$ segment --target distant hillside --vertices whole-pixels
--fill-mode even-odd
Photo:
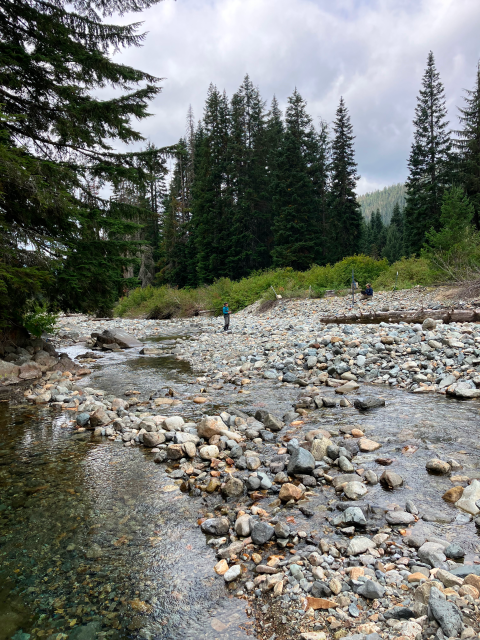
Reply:
[[[384,223],[388,224],[391,217],[393,206],[398,202],[402,209],[405,205],[405,185],[401,183],[385,187],[386,188],[362,195],[357,198],[361,206],[364,218],[369,222],[372,212],[379,209]]]

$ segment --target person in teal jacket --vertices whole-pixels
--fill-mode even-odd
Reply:
[[[230,313],[231,313],[228,306],[228,303],[224,303],[223,309],[224,323],[224,331],[227,331],[229,328],[230,317]]]

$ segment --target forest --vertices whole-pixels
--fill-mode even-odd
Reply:
[[[162,285],[193,288],[227,278],[238,280],[268,270],[289,268],[301,272],[361,254],[393,263],[405,256],[419,256],[432,251],[477,247],[480,203],[480,69],[474,87],[465,94],[457,130],[451,131],[447,117],[445,92],[431,52],[428,57],[413,120],[414,140],[408,161],[409,175],[404,189],[405,203],[390,192],[356,198],[358,176],[354,145],[354,130],[346,103],[340,96],[334,122],[315,121],[297,87],[292,91],[283,114],[275,95],[267,103],[248,74],[231,98],[213,84],[208,88],[204,111],[198,123],[189,109],[185,134],[174,146],[158,148],[144,139],[132,124],[149,116],[149,103],[160,93],[160,78],[113,61],[111,50],[141,46],[144,39],[138,24],[116,25],[107,20],[115,13],[143,10],[158,0],[105,0],[44,3],[39,0],[5,0],[0,16],[0,328],[25,324],[25,318],[41,311],[78,311],[108,316],[118,299],[137,286]],[[96,91],[109,85],[117,90],[117,97],[102,101]],[[117,142],[143,150],[121,153],[114,150]]]

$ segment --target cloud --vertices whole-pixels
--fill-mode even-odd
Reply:
[[[461,105],[463,89],[472,87],[480,51],[480,2],[474,0],[178,0],[166,0],[141,14],[148,36],[143,47],[122,52],[115,59],[164,78],[162,92],[152,104],[153,117],[138,125],[144,135],[159,146],[173,144],[184,134],[186,110],[191,103],[197,119],[201,117],[208,84],[212,82],[232,96],[247,72],[267,101],[275,94],[283,107],[295,86],[307,101],[310,115],[333,121],[340,96],[344,96],[350,112],[356,138],[356,155],[361,178],[358,191],[362,192],[404,180],[407,174],[407,160],[411,143],[414,108],[429,50],[433,51],[446,91],[451,127],[457,128],[457,106]]]

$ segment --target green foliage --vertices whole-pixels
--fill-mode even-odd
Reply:
[[[474,208],[474,226],[480,230],[480,63],[478,63],[474,90],[466,90],[464,107],[459,109],[461,130],[456,132],[458,137],[455,145],[459,152],[459,170],[461,182]]]
[[[342,96],[336,114],[336,118],[333,124],[333,138],[331,150],[329,208],[326,238],[328,260],[335,261],[353,255],[361,250],[363,225],[361,210],[356,198],[355,189],[358,178],[357,171],[357,165],[355,161],[353,129],[348,111]]]
[[[463,244],[465,239],[470,236],[469,232],[475,212],[474,206],[466,195],[461,187],[453,187],[446,191],[443,197],[440,220],[441,227],[439,231],[432,229],[426,233],[426,247],[425,251],[428,253],[440,251],[445,253],[457,250],[458,246]]]
[[[53,333],[58,318],[58,314],[49,312],[46,303],[42,304],[36,302],[29,306],[32,307],[23,317],[23,326],[34,336],[39,337],[44,333]]]
[[[108,16],[115,11],[137,10],[155,4],[156,0],[97,0],[93,2],[57,0],[49,3],[42,0],[5,0],[0,11],[0,92],[3,112],[0,116],[0,289],[2,297],[0,324],[20,323],[28,305],[40,292],[69,305],[74,301],[78,274],[65,272],[70,265],[89,280],[82,281],[83,297],[88,298],[103,277],[104,289],[109,290],[113,280],[106,281],[114,266],[116,279],[131,259],[132,244],[126,251],[125,243],[131,225],[113,216],[109,201],[98,196],[102,187],[116,187],[123,179],[137,180],[140,171],[135,162],[136,154],[117,154],[112,152],[111,141],[133,142],[143,139],[131,126],[131,120],[146,118],[148,101],[160,91],[157,78],[112,60],[111,56],[117,48],[140,45],[144,36],[137,33],[138,25],[106,25],[96,10]],[[94,248],[113,257],[105,270],[78,268],[95,262]],[[98,96],[98,89],[107,87],[121,91],[109,99]],[[92,237],[92,216],[95,220],[95,243],[86,248]],[[62,287],[54,279],[63,274]],[[116,297],[114,279],[111,293]]]
[[[219,315],[226,300],[232,311],[236,312],[261,299],[274,299],[276,293],[285,298],[292,297],[304,298],[322,296],[326,289],[342,289],[350,286],[353,267],[356,279],[362,287],[368,282],[373,282],[389,266],[386,260],[375,260],[371,257],[359,255],[347,258],[334,265],[320,266],[315,265],[307,271],[296,271],[291,267],[254,273],[250,276],[234,282],[227,278],[220,278],[212,284],[194,289],[175,289],[167,286],[157,287],[138,288],[120,300],[114,311],[115,315],[124,316],[153,315],[158,318],[165,318],[175,316],[186,317],[194,315],[201,310],[209,310]]]
[[[409,258],[404,258],[392,264],[372,282],[373,290],[388,290],[394,288],[396,281],[396,275],[398,271],[397,289],[407,289],[417,285],[427,286],[433,284],[438,278],[438,274],[428,259],[424,257],[418,258],[413,257]]]
[[[399,183],[356,197],[361,207],[364,219],[369,222],[373,213],[379,211],[383,224],[389,224],[392,216],[395,205],[397,205],[403,210],[405,203],[406,189],[404,183]]]
[[[418,252],[424,243],[426,234],[432,227],[438,231],[440,224],[440,212],[444,190],[450,185],[452,177],[452,163],[450,134],[448,126],[444,89],[439,77],[432,52],[428,56],[427,68],[424,74],[415,112],[414,127],[414,138],[409,159],[409,176],[407,180],[407,198],[405,210],[406,228],[406,243],[410,253]]]

